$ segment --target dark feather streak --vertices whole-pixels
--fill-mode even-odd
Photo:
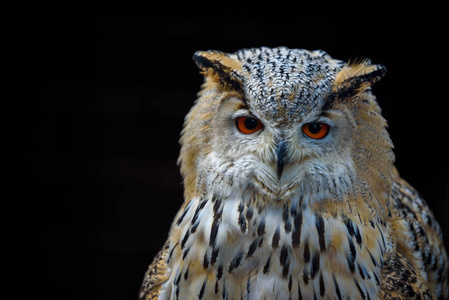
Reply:
[[[203,299],[204,294],[206,286],[207,280],[207,278],[203,283],[200,291],[199,296],[198,294],[199,299]]]
[[[307,241],[304,246],[304,253],[303,255],[305,263],[308,263],[310,260],[311,255],[310,257],[310,255],[309,242]]]
[[[366,299],[366,296],[364,292],[360,286],[357,280],[355,279],[354,278],[354,282],[360,294],[362,299]]]
[[[324,234],[325,232],[325,228],[324,221],[321,215],[316,215],[316,226],[319,238],[319,243],[321,252],[325,251],[325,238]]]
[[[312,279],[314,278],[319,270],[320,266],[320,254],[316,252],[312,259],[310,270],[310,275]]]
[[[271,255],[270,255],[267,260],[265,264],[263,270],[263,272],[266,276],[269,273],[270,269],[271,259]]]
[[[303,296],[302,295],[300,286],[301,286],[299,282],[298,283],[298,300],[303,300]]]
[[[231,262],[229,267],[228,270],[231,274],[240,264],[243,256],[243,252],[241,252],[237,254]]]
[[[252,257],[254,253],[258,247],[260,238],[256,238],[251,244],[249,248],[248,247],[248,251],[246,257],[249,258],[247,257]]]
[[[195,211],[194,215],[191,222],[192,225],[195,224],[195,223],[198,218],[199,214],[204,207],[207,202],[207,200],[205,200],[200,203]]]
[[[280,234],[280,230],[279,226],[278,226],[274,234],[273,233],[272,244],[272,248],[275,249],[279,246]]]
[[[294,226],[292,234],[292,243],[293,247],[298,247],[300,243],[301,234],[302,220],[302,215],[301,211],[295,215],[294,220]]]
[[[180,225],[180,224],[183,220],[185,216],[189,210],[191,206],[192,200],[186,207],[183,212],[181,216],[179,218],[176,223],[176,225]]]
[[[265,217],[260,221],[257,231],[258,236],[262,236],[265,232]]]
[[[320,271],[319,279],[320,295],[322,297],[324,297],[325,293],[325,286],[323,276],[321,272]]]
[[[342,300],[342,298],[339,286],[334,275],[333,274],[333,279],[335,287],[335,291],[337,296],[339,300]]]

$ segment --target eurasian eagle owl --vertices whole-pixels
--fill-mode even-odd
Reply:
[[[206,79],[198,99],[186,118],[181,140],[180,166],[185,188],[185,200],[171,227],[167,242],[148,269],[140,293],[140,299],[435,299],[447,299],[449,295],[447,255],[443,246],[441,230],[427,204],[412,187],[401,178],[395,168],[391,141],[379,107],[370,87],[385,75],[386,68],[366,60],[347,63],[332,58],[324,52],[281,48],[244,49],[232,54],[216,51],[196,52],[193,58]]]

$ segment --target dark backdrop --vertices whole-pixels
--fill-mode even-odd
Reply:
[[[430,205],[444,230],[446,246],[449,239],[449,201],[447,99],[447,64],[442,23],[437,17],[418,12],[389,15],[377,14],[352,16],[347,12],[331,18],[212,16],[167,15],[154,10],[151,14],[86,14],[68,7],[55,13],[43,15],[32,24],[40,78],[44,81],[37,100],[39,121],[30,128],[36,147],[33,157],[37,172],[39,204],[38,248],[44,272],[37,275],[46,282],[41,286],[48,298],[81,299],[135,299],[145,270],[165,240],[171,221],[183,200],[181,180],[176,162],[179,149],[178,141],[184,118],[196,97],[203,80],[191,58],[196,50],[216,49],[231,53],[244,47],[275,46],[325,50],[333,57],[345,60],[369,56],[374,63],[382,63],[388,68],[387,75],[374,88],[394,142],[397,166],[403,177],[415,186]]]

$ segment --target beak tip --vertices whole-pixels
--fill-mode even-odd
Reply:
[[[279,181],[281,179],[284,168],[284,159],[286,148],[285,143],[282,138],[278,143],[277,152],[276,150],[277,160],[277,177]]]
[[[279,181],[282,177],[284,166],[283,161],[282,163],[278,163],[277,168],[277,177]]]
[[[282,172],[278,172],[277,175],[277,179],[280,180],[281,180],[282,176]]]

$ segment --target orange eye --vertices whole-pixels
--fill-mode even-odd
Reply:
[[[257,119],[252,117],[245,116],[243,117],[238,117],[236,120],[236,126],[239,131],[245,134],[252,134],[260,130],[263,126],[263,125],[260,120]]]
[[[302,128],[302,131],[309,137],[315,139],[321,139],[328,135],[330,127],[327,124],[323,123],[317,123],[311,122],[313,123],[309,123],[305,124]]]

